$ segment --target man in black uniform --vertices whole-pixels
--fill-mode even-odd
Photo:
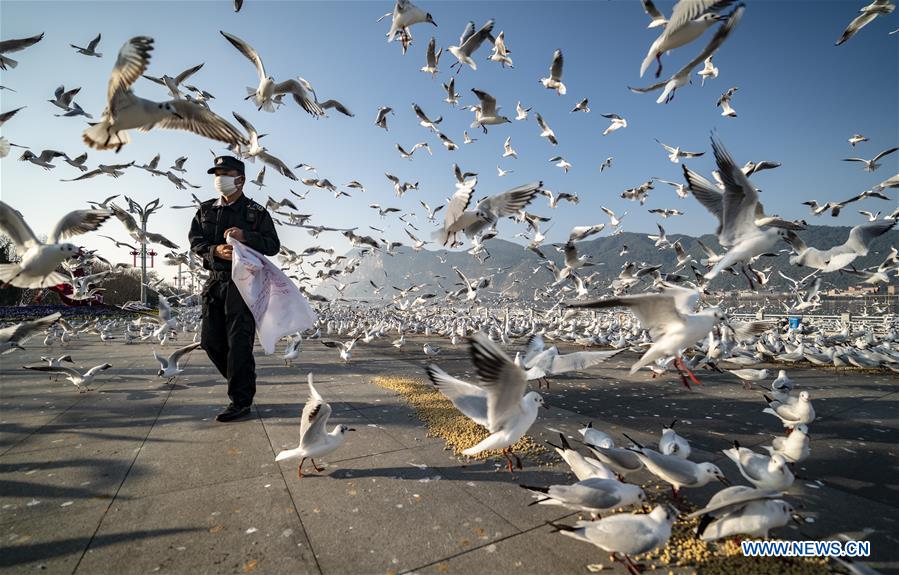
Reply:
[[[252,350],[255,337],[255,320],[231,278],[232,247],[225,242],[226,237],[232,237],[253,249],[268,256],[276,255],[281,247],[272,218],[265,208],[243,195],[242,190],[245,180],[244,163],[232,156],[221,156],[214,159],[214,167],[207,172],[215,175],[215,186],[220,196],[202,203],[192,223],[189,235],[192,252],[202,260],[204,268],[210,270],[210,277],[202,292],[202,322],[201,345],[219,371],[228,380],[228,393],[231,404],[215,418],[223,423],[249,415],[256,388],[255,364]]]

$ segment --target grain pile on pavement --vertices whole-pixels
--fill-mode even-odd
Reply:
[[[739,543],[731,539],[709,542],[702,541],[695,536],[699,518],[687,519],[683,517],[699,508],[684,499],[675,503],[681,513],[673,527],[668,546],[640,556],[639,560],[670,567],[695,569],[696,574],[715,575],[766,575],[772,573],[783,575],[823,575],[831,573],[827,560],[822,558],[744,557]],[[656,484],[644,484],[643,488],[651,505],[671,503],[667,486]]]
[[[371,383],[397,392],[413,407],[419,419],[427,425],[429,437],[441,437],[454,454],[461,455],[463,450],[471,447],[487,437],[489,432],[466,417],[454,407],[452,403],[431,385],[419,379],[399,377],[379,377],[371,378]],[[512,451],[524,458],[543,458],[549,453],[545,448],[526,435],[512,446]],[[475,459],[487,459],[493,457],[502,457],[502,450],[488,450],[471,457]]]

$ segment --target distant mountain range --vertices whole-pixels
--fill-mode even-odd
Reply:
[[[490,256],[483,264],[464,251],[430,250],[415,251],[407,246],[396,248],[393,257],[378,250],[364,258],[353,274],[339,278],[343,283],[357,282],[344,290],[344,296],[352,298],[377,298],[369,281],[387,288],[380,294],[388,298],[396,292],[391,286],[402,288],[415,284],[427,284],[421,293],[431,292],[442,298],[446,290],[455,290],[462,286],[452,267],[456,266],[471,279],[495,273],[490,291],[506,291],[508,296],[532,299],[535,289],[544,288],[553,281],[553,276],[538,256],[520,244],[496,238],[484,244]],[[582,277],[599,272],[590,284],[590,293],[598,295],[608,293],[608,287],[626,262],[662,265],[662,272],[675,272],[676,257],[673,249],[658,250],[646,234],[625,232],[618,235],[577,242],[578,254],[588,254],[595,265],[580,271]],[[811,268],[798,268],[788,263],[789,245],[782,243],[777,247],[784,252],[777,257],[762,258],[753,267],[760,271],[770,267],[771,278],[766,287],[778,291],[787,291],[789,284],[777,274],[778,270],[793,278],[798,279],[811,272]],[[845,242],[851,227],[810,226],[799,234],[808,245],[826,249]],[[899,231],[894,229],[874,241],[868,255],[857,259],[854,264],[857,269],[879,265],[887,256],[891,246],[899,247]],[[725,273],[711,282],[709,289],[719,291],[748,288],[748,283],[743,276],[736,277]],[[859,282],[855,276],[837,272],[823,275],[822,290],[834,288],[844,289]],[[667,238],[672,244],[679,240],[685,251],[698,261],[706,257],[695,237],[671,233]],[[564,255],[550,244],[544,244],[541,248],[544,255],[562,268]],[[706,234],[697,239],[718,253],[722,251],[714,235]],[[330,298],[338,295],[330,281],[319,287],[315,292]],[[693,279],[692,271],[688,267],[680,273]],[[628,253],[619,255],[626,244]],[[347,255],[359,254],[354,248]]]

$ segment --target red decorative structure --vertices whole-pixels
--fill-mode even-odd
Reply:
[[[43,298],[46,291],[52,291],[56,293],[63,304],[67,306],[82,306],[86,305],[91,306],[95,304],[103,304],[103,299],[102,294],[96,294],[88,299],[78,300],[74,300],[67,296],[73,295],[74,289],[70,283],[63,283],[54,286],[50,286],[36,295],[34,299],[34,303],[39,303]],[[73,277],[83,277],[86,273],[83,268],[78,268],[72,273]],[[95,285],[89,283],[89,287]]]
[[[150,249],[147,253],[151,258],[150,268],[154,267],[155,257],[158,253],[154,250]],[[136,260],[137,256],[141,255],[140,251],[134,250],[128,253],[133,256],[133,267],[137,267],[136,264]]]

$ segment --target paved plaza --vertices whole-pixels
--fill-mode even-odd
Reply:
[[[111,362],[89,393],[79,394],[72,385],[20,368],[47,353],[35,340],[28,350],[0,357],[0,573],[321,573],[325,574],[444,573],[590,573],[586,565],[605,564],[604,572],[625,572],[597,548],[553,533],[548,521],[572,522],[577,515],[555,506],[528,506],[534,499],[516,484],[546,485],[573,481],[564,463],[525,459],[525,468],[512,474],[499,469],[500,460],[472,461],[454,456],[442,439],[430,436],[411,408],[394,392],[371,383],[373,376],[424,377],[423,337],[411,337],[401,352],[384,340],[357,346],[348,365],[318,341],[306,341],[299,361],[286,368],[279,354],[264,356],[257,346],[258,390],[252,418],[224,425],[213,420],[227,402],[224,383],[200,349],[192,355],[185,375],[171,386],[156,378],[151,346],[77,341],[69,350],[79,367]],[[896,449],[899,442],[899,384],[895,374],[847,372],[796,367],[788,372],[800,388],[810,391],[818,417],[811,427],[812,456],[803,464],[788,498],[807,519],[805,525],[782,528],[775,534],[789,539],[828,539],[841,532],[856,538],[865,532],[873,547],[870,565],[884,572],[899,571],[899,478]],[[553,380],[544,396],[551,409],[542,411],[530,434],[538,442],[557,439],[559,431],[578,439],[577,427],[589,420],[624,444],[623,432],[648,445],[656,442],[662,426],[677,417],[679,432],[691,441],[695,461],[715,461],[735,483],[746,483],[721,451],[737,440],[746,447],[760,447],[781,431],[777,419],[761,413],[764,403],[758,390],[746,391],[730,374],[702,374],[704,385],[688,392],[672,377],[652,381],[646,373],[626,375],[634,356],[628,352],[586,373]],[[306,373],[313,371],[317,389],[333,407],[332,421],[356,428],[342,448],[317,463],[327,463],[325,472],[298,479],[295,460],[276,465],[274,454],[299,442],[299,413],[307,396]],[[454,376],[472,376],[466,348],[443,342],[438,364]],[[702,505],[721,485],[685,491],[687,501]],[[648,483],[652,477],[642,472],[635,479]]]

